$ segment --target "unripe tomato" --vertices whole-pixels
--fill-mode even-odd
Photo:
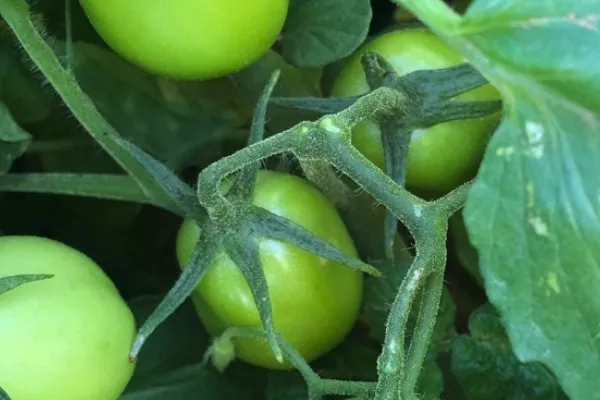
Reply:
[[[500,117],[500,112],[483,118],[459,120],[439,124],[432,127],[413,131],[407,158],[406,183],[408,187],[423,191],[436,193],[449,191],[473,176],[477,169],[482,158],[489,136]],[[331,95],[335,97],[346,97],[360,95],[368,92],[369,88],[359,58],[367,51],[375,52],[385,58],[400,76],[419,70],[427,70],[451,67],[466,61],[442,40],[426,29],[393,30],[378,37],[359,50],[346,64],[334,83]],[[385,166],[385,160],[379,125],[370,120],[359,123],[354,129],[352,135],[353,144],[368,158],[382,170]],[[501,94],[492,86],[488,84],[456,97],[457,100],[468,101],[499,100]]]
[[[153,73],[179,79],[207,79],[222,76],[240,70],[254,62],[267,52],[278,36],[286,19],[289,0],[233,0],[225,1],[203,0],[80,0],[83,9],[97,32],[113,50],[131,62]]]
[[[134,317],[112,282],[94,262],[79,251],[52,240],[38,237],[22,236],[0,236],[0,278],[24,274],[53,274],[54,278],[27,283],[0,295],[0,385],[13,400],[53,399],[68,400],[117,400],[131,378],[135,366],[127,359],[136,331]]]
[[[362,299],[363,287],[363,276],[361,272],[322,258],[283,242],[262,238],[259,242],[259,252],[267,282],[276,330],[285,337],[306,360],[310,361],[330,350],[342,341],[357,319]],[[261,171],[258,176],[252,203],[293,221],[352,256],[357,257],[355,246],[335,207],[316,187],[300,177],[269,171]],[[202,279],[192,297],[202,321],[212,335],[218,335],[228,326],[263,327],[250,290],[242,274],[226,254],[220,254],[215,259]],[[275,369],[288,368],[289,364],[282,365],[275,358],[269,346],[263,341],[247,338],[238,338],[235,342],[237,358],[255,365]],[[199,235],[199,228],[194,222],[186,220],[181,227],[177,240],[177,257],[181,266],[186,267]]]

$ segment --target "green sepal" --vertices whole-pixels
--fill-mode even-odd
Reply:
[[[153,177],[158,185],[164,192],[168,198],[170,198],[179,211],[180,214],[190,218],[201,218],[205,214],[203,209],[199,204],[194,190],[179,179],[179,177],[166,166],[145,152],[134,144],[121,138],[115,138],[115,142],[118,144],[142,165],[147,172]]]
[[[260,237],[284,241],[316,255],[341,264],[353,269],[359,270],[373,276],[378,277],[382,274],[374,267],[365,263],[358,259],[348,255],[331,244],[323,240],[294,222],[290,220],[277,215],[259,207],[252,207],[250,216],[251,228],[256,236]]]
[[[406,165],[409,146],[412,135],[412,131],[404,127],[402,123],[393,119],[389,119],[381,122],[382,138],[385,160],[385,167],[388,175],[398,184],[404,187],[406,179]],[[397,235],[398,224],[398,220],[388,208],[386,212],[384,223],[384,248],[386,258],[393,260],[394,250],[394,242]]]
[[[276,70],[271,76],[261,95],[258,100],[253,118],[248,141],[248,146],[263,140],[266,122],[266,114],[270,98],[280,75],[280,71]],[[242,169],[238,175],[236,180],[228,193],[228,198],[245,200],[251,203],[252,195],[257,175],[261,164],[259,162],[255,162]]]
[[[19,275],[4,277],[0,278],[0,295],[1,295],[20,286],[24,284],[41,280],[50,279],[54,277],[54,275],[48,274],[30,274],[28,275]]]
[[[11,398],[10,397],[2,387],[0,387],[0,400],[11,400]]]
[[[241,229],[236,236],[225,240],[225,248],[228,255],[242,273],[249,286],[259,313],[262,324],[266,332],[269,344],[277,360],[281,363],[284,361],[282,351],[277,341],[273,319],[272,308],[266,279],[259,255],[259,248],[257,242],[247,227]]]
[[[356,97],[342,98],[329,98],[307,97],[292,98],[276,97],[272,98],[270,102],[283,107],[307,111],[312,111],[324,114],[331,114],[339,112],[351,106],[360,96],[354,96]]]
[[[146,340],[158,326],[172,314],[189,297],[196,288],[199,282],[213,260],[219,248],[219,243],[214,239],[218,237],[209,226],[200,229],[200,236],[189,261],[176,282],[158,306],[139,329],[129,355],[130,360],[135,360]]]

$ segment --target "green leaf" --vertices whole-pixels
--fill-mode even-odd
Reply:
[[[449,219],[450,231],[457,256],[462,266],[467,270],[480,286],[483,286],[483,281],[479,269],[479,264],[477,250],[471,243],[464,223],[463,212],[457,212]]]
[[[266,400],[306,400],[308,397],[308,391],[306,383],[302,375],[297,372],[292,372],[270,371],[268,376],[265,396]]]
[[[22,124],[32,124],[40,122],[49,115],[51,108],[51,98],[50,91],[43,89],[33,71],[28,71],[20,61],[19,52],[10,42],[2,42],[0,44],[0,80],[0,100],[5,103],[17,123]]]
[[[177,212],[177,210],[168,208],[171,204],[154,204],[144,193],[132,177],[122,174],[82,174],[60,173],[11,173],[0,176],[0,192],[48,193],[73,196],[136,202],[142,204],[151,204],[161,207],[167,207],[168,211]]]
[[[539,399],[550,400],[567,399],[554,377],[540,362],[521,363],[514,354],[503,327],[493,307],[488,304],[481,307],[472,314],[469,322],[470,336],[460,336],[454,341],[452,349],[452,371],[459,380],[468,400],[534,400]]]
[[[597,45],[600,41],[598,22],[600,3],[592,0],[573,2],[560,1],[477,0],[462,20],[439,1],[403,1],[407,5],[466,56],[501,92],[505,103],[503,122],[491,140],[465,209],[465,217],[470,239],[479,252],[481,272],[490,301],[499,310],[518,358],[523,361],[542,361],[555,373],[566,392],[574,400],[599,399],[598,382],[600,367],[600,213],[598,161],[600,154],[598,135],[600,123],[600,78]]]
[[[417,391],[420,399],[440,399],[441,395],[444,390],[443,373],[433,357],[430,355],[425,361],[419,377]]]
[[[73,47],[75,63],[74,71],[79,83],[103,115],[123,136],[173,168],[178,170],[189,165],[197,165],[199,155],[209,161],[219,150],[219,142],[230,139],[242,139],[245,135],[243,128],[251,118],[251,109],[237,98],[241,96],[228,79],[220,79],[198,82],[179,82],[156,76],[132,65],[112,52],[90,44],[76,42]]]
[[[368,33],[372,17],[371,5],[369,0],[291,0],[289,14],[283,33],[282,52],[283,57],[294,65],[300,67],[320,67],[349,56],[362,44]]]
[[[313,368],[318,371],[322,377],[326,378],[342,380],[377,381],[377,372],[376,370],[377,360],[380,350],[379,345],[371,340],[361,331],[361,336],[355,336],[355,330],[347,336],[343,342],[321,358],[314,362]]]
[[[1,295],[20,286],[24,284],[41,280],[50,279],[54,276],[53,275],[45,274],[30,274],[28,275],[20,275],[4,277],[0,277],[0,295]]]
[[[27,54],[56,91],[65,104],[85,129],[98,144],[131,176],[135,178],[148,196],[166,205],[170,200],[156,183],[152,177],[131,155],[124,151],[115,141],[119,135],[111,124],[100,114],[87,94],[82,91],[73,75],[65,69],[46,41],[42,37],[30,18],[28,4],[21,0],[9,2],[0,2],[0,13],[13,32]]]
[[[9,111],[5,104],[0,102],[0,175],[7,172],[11,167],[14,161],[20,157],[25,152],[31,141],[31,135],[23,130],[15,121]]]

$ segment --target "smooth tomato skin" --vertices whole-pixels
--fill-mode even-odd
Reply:
[[[82,400],[117,400],[133,374],[134,366],[127,358],[136,333],[135,321],[131,311],[111,281],[93,261],[79,251],[58,242],[45,238],[29,236],[0,236],[0,277],[28,274],[53,274],[54,278],[28,283],[0,295],[0,386],[15,400],[41,399]]]
[[[426,129],[418,129],[413,132],[407,158],[406,183],[408,187],[428,192],[447,192],[472,177],[480,164],[489,136],[500,117],[500,112],[483,118],[453,121],[436,125]],[[343,97],[360,95],[368,92],[369,88],[359,58],[367,51],[375,52],[384,57],[400,76],[414,71],[444,68],[460,64],[466,61],[448,45],[428,30],[421,29],[391,31],[376,38],[362,48],[347,62],[334,83],[331,94],[332,97]],[[385,160],[379,125],[370,120],[358,124],[353,131],[352,143],[369,159],[382,170],[385,166]],[[492,86],[488,84],[456,97],[463,101],[500,100],[500,93]]]
[[[134,64],[156,74],[177,79],[192,79],[201,80],[223,76],[242,69],[257,60],[269,50],[282,30],[287,14],[289,0],[231,0],[225,1],[203,0],[179,0],[175,1],[153,0],[80,0],[83,10],[98,33],[113,50]]]
[[[342,341],[357,319],[363,296],[363,273],[319,257],[291,245],[274,240],[260,239],[259,252],[268,285],[276,330],[284,336],[306,360],[311,361],[330,350]],[[336,209],[318,189],[302,178],[281,173],[262,170],[258,176],[252,204],[294,221],[350,255],[357,256],[354,244]],[[225,253],[218,255],[201,281],[192,297],[202,321],[211,334],[217,335],[230,326],[263,327],[250,290],[242,274]],[[289,369],[290,363],[279,364],[266,342],[254,339],[238,338],[235,343],[237,357],[251,364],[272,369]],[[190,257],[199,234],[199,228],[193,221],[185,220],[181,228],[177,240],[177,256],[180,266],[184,268]]]

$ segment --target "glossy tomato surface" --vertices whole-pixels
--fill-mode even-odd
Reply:
[[[432,127],[413,131],[407,159],[407,186],[427,192],[446,192],[469,179],[475,174],[483,155],[488,139],[500,117],[500,112],[483,118],[460,120],[439,124]],[[422,29],[395,30],[384,34],[367,44],[351,57],[340,73],[333,85],[331,94],[334,98],[360,95],[368,92],[369,88],[359,58],[367,51],[375,52],[385,58],[400,76],[414,71],[444,68],[460,64],[466,61],[443,41],[428,30]],[[360,123],[353,129],[353,143],[364,155],[380,168],[385,168],[385,159],[379,126],[374,122],[369,120]],[[500,100],[499,92],[492,86],[488,84],[455,98],[463,101]]]
[[[294,246],[279,241],[262,239],[258,247],[268,285],[276,329],[309,361],[330,350],[342,341],[357,319],[363,292],[363,273],[308,253]],[[357,256],[354,244],[336,209],[318,189],[302,178],[277,172],[261,171],[258,176],[253,204],[293,221],[352,256]],[[262,327],[259,315],[250,290],[242,274],[228,256],[222,254],[217,257],[193,294],[193,298],[202,321],[213,335],[221,333],[224,328],[233,326]],[[288,367],[277,362],[268,345],[258,340],[242,338],[236,340],[236,356],[249,363],[268,368],[279,369]],[[186,220],[180,230],[177,241],[177,254],[180,265],[185,267],[198,237],[199,230],[196,224]]]
[[[24,274],[53,274],[54,278],[28,283],[0,295],[0,385],[13,400],[42,399],[83,400],[117,400],[131,378],[135,366],[127,359],[136,331],[135,322],[132,313],[113,284],[100,268],[88,257],[74,249],[55,241],[39,237],[19,236],[0,236],[0,278]]]
[[[287,15],[288,0],[233,0],[225,1],[203,0],[178,0],[174,1],[154,0],[79,0],[90,21],[98,33],[113,50],[131,62],[153,73],[179,79],[207,79],[222,76],[244,68],[265,54],[275,41],[283,26]]]

